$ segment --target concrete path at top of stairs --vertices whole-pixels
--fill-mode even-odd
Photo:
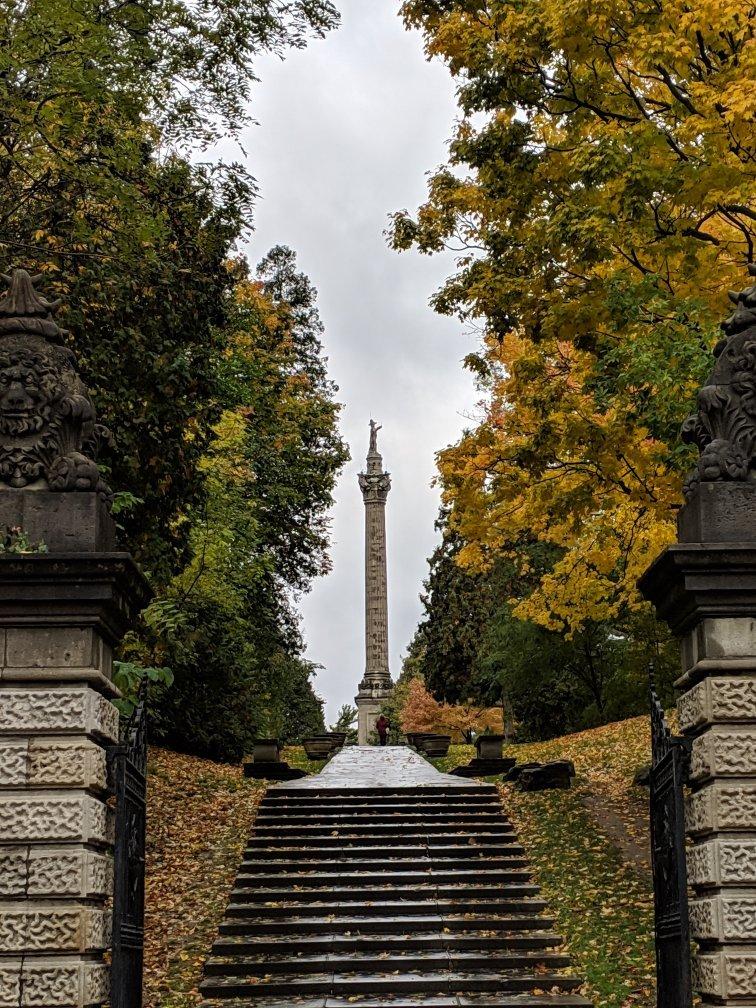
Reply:
[[[441,773],[424,758],[405,746],[349,746],[342,749],[333,757],[319,774],[273,786],[269,790],[274,793],[279,787],[289,790],[300,789],[333,790],[372,788],[400,789],[407,788],[460,787],[461,779],[453,775]],[[464,781],[472,789],[482,786],[470,781]]]

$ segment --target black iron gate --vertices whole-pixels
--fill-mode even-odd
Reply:
[[[137,704],[124,729],[121,743],[109,749],[109,762],[112,785],[115,797],[115,837],[112,956],[110,1008],[142,1008],[146,804],[146,773],[147,680],[143,678]]]
[[[687,779],[689,756],[689,740],[672,735],[656,692],[652,674],[650,680],[652,763],[650,774],[650,827],[655,913],[655,941],[658,1008],[690,1008],[692,1001],[688,907],[684,823],[683,786]]]

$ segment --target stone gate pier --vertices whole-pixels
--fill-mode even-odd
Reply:
[[[692,789],[686,808],[686,829],[692,844],[688,850],[688,876],[695,894],[690,906],[691,933],[700,947],[694,959],[694,984],[705,1004],[756,1006],[756,409],[756,286],[731,296],[736,311],[722,326],[726,337],[718,346],[711,376],[698,395],[697,412],[684,424],[683,437],[699,446],[700,459],[686,486],[686,502],[678,517],[678,541],[658,558],[641,580],[640,588],[680,641],[682,664],[678,709],[680,730],[692,740],[690,777]]]
[[[94,462],[98,438],[104,434],[54,315],[57,305],[37,292],[29,275],[18,269],[7,280],[10,289],[0,301],[0,542],[5,539],[0,556],[0,1008],[74,1008],[102,1003],[108,996],[108,970],[103,957],[109,943],[111,912],[106,903],[112,888],[112,814],[107,804],[106,747],[118,740],[118,713],[111,701],[117,695],[111,681],[113,649],[129,626],[132,612],[145,603],[149,590],[129,554],[115,551],[115,528],[107,507],[109,493]]]

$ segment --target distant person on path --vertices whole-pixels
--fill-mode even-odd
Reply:
[[[382,746],[386,746],[388,733],[389,724],[388,720],[382,713],[377,720],[375,725],[379,738],[379,744]]]

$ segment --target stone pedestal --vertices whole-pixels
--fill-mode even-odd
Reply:
[[[107,1000],[109,970],[103,958],[109,943],[111,914],[106,902],[112,890],[112,814],[107,805],[106,747],[118,740],[118,713],[111,700],[117,694],[111,682],[112,650],[128,627],[131,610],[144,604],[149,590],[128,554],[98,551],[113,541],[112,523],[96,494],[56,494],[56,507],[68,541],[83,544],[83,551],[0,555],[0,1008],[78,1008]],[[0,512],[6,512],[16,504],[0,489]]]
[[[694,960],[694,986],[706,1004],[756,1006],[756,506],[753,486],[723,483],[700,484],[679,517],[679,543],[665,551],[641,579],[640,587],[681,642],[682,674],[676,685],[683,691],[678,701],[679,731],[692,738],[691,790],[686,809],[686,829],[692,843],[688,852],[688,874],[695,895],[690,904],[691,933],[700,946]]]

